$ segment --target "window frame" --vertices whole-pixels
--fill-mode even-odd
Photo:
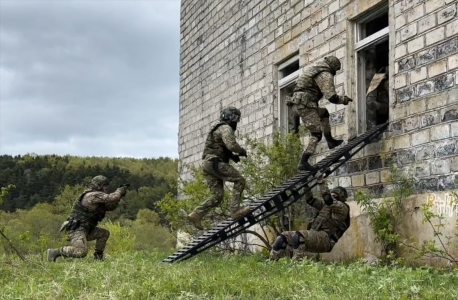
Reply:
[[[300,68],[292,73],[282,78],[282,70],[291,65],[299,61],[299,55],[298,53],[293,56],[285,61],[279,64],[277,72],[278,74],[278,114],[279,112],[278,125],[279,129],[282,134],[288,134],[288,108],[285,101],[282,98],[282,90],[287,87],[294,83],[297,78],[302,74],[302,69]]]
[[[356,94],[357,103],[356,108],[357,118],[356,130],[358,135],[365,133],[367,129],[366,103],[367,99],[365,97],[367,89],[366,86],[366,64],[363,56],[361,52],[370,47],[389,40],[389,24],[384,28],[376,32],[369,36],[365,37],[365,31],[364,24],[384,14],[389,13],[389,8],[388,3],[385,3],[381,6],[374,9],[369,13],[362,17],[356,20],[354,24],[355,34],[354,50],[353,51],[355,56]]]

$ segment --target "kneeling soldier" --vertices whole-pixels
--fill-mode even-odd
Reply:
[[[126,186],[119,187],[114,193],[108,194],[108,188],[109,182],[106,177],[100,175],[95,177],[91,181],[91,187],[83,192],[76,200],[69,218],[62,224],[61,231],[66,229],[72,246],[65,246],[58,249],[47,249],[47,261],[55,261],[58,257],[85,258],[88,252],[87,241],[96,240],[94,256],[94,259],[103,260],[103,253],[110,234],[108,230],[96,226],[105,216],[106,211],[111,211],[116,209],[120,200],[126,193]]]

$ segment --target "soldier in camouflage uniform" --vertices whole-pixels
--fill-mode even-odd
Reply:
[[[389,110],[389,86],[388,67],[384,67],[375,74],[371,82],[368,90],[366,95],[367,97],[367,106],[366,110],[367,114],[367,130],[369,130],[377,125],[381,124],[387,121],[387,118]]]
[[[322,138],[323,133],[330,150],[340,145],[343,141],[334,139],[331,134],[331,129],[329,119],[329,112],[324,108],[320,108],[318,105],[319,100],[324,97],[332,103],[346,105],[353,100],[346,96],[337,96],[334,84],[334,77],[337,71],[341,69],[341,65],[340,60],[333,56],[329,56],[315,66],[308,68],[297,80],[292,98],[287,103],[292,109],[294,113],[300,116],[303,123],[310,132],[310,139],[308,145],[303,153],[298,169],[303,171],[306,170],[311,171],[316,169],[309,164],[308,160],[315,151],[317,144]]]
[[[58,257],[85,258],[88,252],[87,241],[96,240],[94,256],[94,259],[103,260],[103,253],[110,234],[108,230],[96,226],[105,216],[106,211],[112,211],[116,209],[120,200],[126,193],[126,186],[119,187],[114,193],[108,194],[108,188],[109,182],[106,177],[100,175],[92,178],[90,188],[84,191],[75,202],[69,217],[62,225],[61,230],[66,230],[69,236],[69,240],[73,246],[65,246],[58,249],[47,249],[47,261],[55,261]]]
[[[342,187],[337,187],[329,191],[327,185],[321,177],[318,180],[323,201],[314,198],[310,191],[306,196],[306,200],[308,204],[316,209],[315,213],[315,217],[312,222],[308,223],[308,230],[290,231],[286,231],[281,233],[272,245],[272,249],[270,255],[270,260],[277,260],[283,257],[288,257],[292,252],[294,260],[299,260],[311,253],[318,253],[331,252],[334,246],[350,226],[350,208],[345,202],[348,195],[346,190]]]
[[[235,138],[234,132],[240,119],[241,113],[236,107],[227,107],[221,111],[220,121],[211,128],[206,140],[202,158],[203,160],[203,169],[204,177],[210,189],[212,196],[197,207],[188,215],[188,219],[193,223],[195,227],[202,230],[201,219],[210,209],[216,207],[223,199],[224,190],[223,185],[224,181],[234,182],[231,206],[231,218],[236,219],[244,215],[249,212],[249,207],[240,208],[240,201],[245,185],[245,180],[236,169],[229,164],[230,159],[237,163],[240,161],[239,156],[246,156],[246,150],[239,145]]]

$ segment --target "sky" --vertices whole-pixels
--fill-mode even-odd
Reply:
[[[28,153],[65,155],[152,158],[163,156],[178,158],[179,74],[180,0],[125,0],[121,1],[101,0],[70,1],[46,0],[0,0],[0,154],[23,155]]]

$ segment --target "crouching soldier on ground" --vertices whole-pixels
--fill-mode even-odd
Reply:
[[[337,187],[329,191],[327,185],[322,177],[318,177],[318,182],[323,200],[315,199],[310,191],[306,196],[306,202],[318,211],[312,222],[308,224],[308,230],[290,231],[286,231],[281,233],[272,245],[272,249],[270,253],[270,259],[275,260],[292,255],[294,260],[299,260],[311,253],[320,253],[331,252],[335,245],[350,225],[350,208],[345,202],[348,196],[346,189],[342,187]]]
[[[223,199],[224,191],[224,181],[234,182],[232,197],[231,208],[231,218],[236,219],[248,213],[250,209],[246,206],[240,207],[241,196],[245,187],[245,180],[237,170],[229,164],[230,159],[237,163],[240,161],[239,156],[247,156],[246,150],[237,143],[234,133],[241,118],[241,114],[240,110],[234,107],[227,107],[222,110],[220,116],[220,121],[211,128],[206,140],[202,158],[203,162],[202,166],[205,180],[212,194],[212,196],[197,207],[188,215],[188,219],[193,223],[196,228],[203,230],[201,220],[206,213],[211,209],[219,205]]]
[[[88,249],[87,241],[96,240],[94,255],[94,259],[103,260],[103,253],[110,234],[108,230],[96,226],[105,216],[106,211],[112,211],[116,209],[121,199],[126,193],[127,185],[119,187],[114,193],[108,194],[108,188],[109,182],[106,177],[100,175],[93,178],[89,189],[85,190],[78,198],[75,202],[71,213],[67,221],[62,224],[61,231],[65,229],[68,234],[72,246],[65,246],[58,249],[47,249],[47,261],[55,261],[58,257],[81,258],[87,257]]]

